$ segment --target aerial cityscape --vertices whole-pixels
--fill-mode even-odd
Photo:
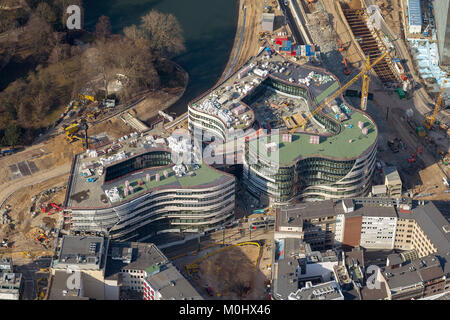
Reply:
[[[333,300],[450,300],[450,39],[450,0],[137,0],[0,0],[0,300],[184,300],[196,300],[175,310],[177,314],[212,317],[214,310],[195,303],[211,301],[253,301],[252,305],[224,305],[224,315],[271,314],[270,300],[328,301]]]

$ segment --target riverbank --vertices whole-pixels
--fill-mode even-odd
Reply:
[[[168,88],[164,88],[156,92],[149,94],[145,99],[130,110],[132,114],[140,120],[146,123],[157,116],[159,111],[165,111],[173,105],[177,103],[183,96],[186,91],[187,87],[189,83],[189,76],[188,72],[184,70],[181,66],[171,60],[170,63],[174,64],[177,71],[183,74],[184,78],[184,87]]]
[[[263,11],[263,6],[260,0],[239,0],[238,19],[235,38],[228,62],[222,74],[217,83],[221,82],[228,76],[237,70],[251,57],[257,54],[260,48],[258,41],[258,34],[261,30],[261,18]]]
[[[217,82],[218,83],[222,82],[225,78],[240,68],[251,57],[257,54],[260,48],[258,41],[258,34],[261,29],[261,24],[262,6],[259,0],[239,0],[238,9],[238,20],[232,49],[226,65],[221,76]],[[151,95],[131,110],[134,115],[141,121],[146,122],[156,117],[160,110],[167,112],[174,105],[178,103],[186,91],[189,80],[189,74],[184,70],[186,77],[185,87],[181,91],[175,92],[167,92],[163,91],[157,94]],[[182,117],[187,111],[181,114],[176,115]]]

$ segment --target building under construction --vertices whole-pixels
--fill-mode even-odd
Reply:
[[[297,198],[315,200],[359,196],[368,193],[375,164],[378,130],[374,121],[366,114],[350,106],[341,94],[340,83],[337,77],[323,69],[307,64],[300,65],[287,60],[281,55],[270,49],[262,51],[258,56],[251,59],[239,70],[219,85],[189,104],[189,128],[197,136],[199,131],[207,135],[212,135],[224,141],[226,157],[233,153],[238,161],[243,164],[243,181],[248,191],[264,203],[285,203]],[[336,97],[319,112],[315,110],[336,93]],[[234,145],[235,139],[243,149],[227,149],[230,144]]]

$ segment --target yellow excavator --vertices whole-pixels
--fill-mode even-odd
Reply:
[[[376,59],[373,63],[367,62],[365,68],[361,72],[326,99],[312,112],[308,116],[298,123],[297,123],[295,127],[290,130],[291,134],[295,132],[299,127],[305,128],[308,122],[312,117],[319,112],[336,98],[340,95],[352,85],[359,79],[366,74],[378,63],[388,54],[385,52]],[[366,85],[368,89],[368,83],[366,79]]]
[[[441,107],[443,98],[444,90],[445,92],[447,80],[444,80],[443,83],[442,87],[439,93],[438,99],[437,99],[433,113],[431,116],[429,115],[426,116],[426,120],[424,122],[424,126],[429,130],[431,130],[432,129],[438,113]]]

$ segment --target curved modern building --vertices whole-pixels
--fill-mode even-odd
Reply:
[[[229,223],[234,218],[235,196],[235,177],[219,171],[205,164],[177,165],[172,164],[172,148],[147,141],[153,138],[148,136],[141,139],[144,143],[136,139],[129,143],[123,141],[104,150],[92,152],[88,155],[82,154],[75,157],[65,199],[65,208],[71,221],[71,230],[77,232],[103,232],[113,239],[128,240],[143,240],[164,232],[201,232],[211,230]],[[104,152],[109,152],[107,156]]]
[[[240,129],[248,132],[239,134],[245,137],[244,149],[238,150],[243,168],[243,178],[249,192],[264,202],[269,203],[283,204],[295,199],[316,200],[333,199],[366,195],[371,185],[371,178],[375,167],[378,132],[376,124],[367,114],[350,106],[341,96],[309,120],[306,129],[292,130],[298,122],[307,117],[324,100],[340,88],[339,80],[332,74],[322,69],[308,65],[300,65],[286,60],[278,54],[270,56],[264,51],[251,60],[232,76],[193,102],[189,106],[189,130],[216,136],[227,142]],[[250,129],[258,130],[258,134],[248,133]]]

